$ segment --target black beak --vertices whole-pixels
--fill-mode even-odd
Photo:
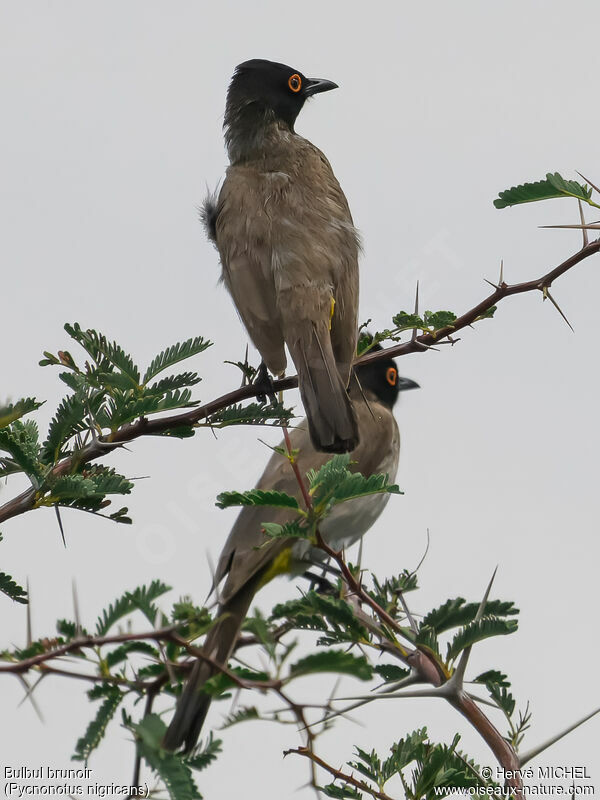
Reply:
[[[305,80],[304,93],[305,97],[309,97],[315,94],[331,90],[337,88],[339,88],[337,84],[329,80],[314,78],[310,78]]]
[[[420,385],[411,379],[400,376],[397,377],[396,387],[397,391],[404,391],[412,389],[420,388]]]

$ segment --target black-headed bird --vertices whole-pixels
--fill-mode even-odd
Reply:
[[[217,198],[207,199],[203,214],[209,234],[219,250],[224,282],[250,337],[268,369],[277,377],[285,373],[286,344],[298,374],[300,392],[314,448],[324,452],[348,452],[358,445],[357,421],[347,391],[356,344],[359,283],[358,266],[359,240],[345,196],[324,153],[294,131],[294,123],[307,98],[338,87],[331,81],[305,77],[301,72],[283,64],[257,59],[240,64],[235,70],[227,94],[224,127],[230,165]]]
[[[308,540],[283,538],[267,539],[261,525],[270,522],[282,524],[290,519],[290,512],[283,509],[250,506],[241,509],[221,553],[215,573],[214,586],[218,588],[219,605],[216,622],[210,630],[203,646],[204,652],[219,664],[227,665],[253,598],[260,588],[278,574],[302,574],[314,560],[315,554]],[[384,473],[393,481],[397,471],[400,448],[400,434],[392,411],[400,391],[419,387],[414,381],[400,377],[393,359],[383,359],[363,366],[358,365],[350,389],[359,426],[360,444],[352,451],[350,469],[368,476]],[[211,702],[211,696],[202,692],[203,685],[217,670],[209,663],[200,659],[195,662],[165,737],[164,746],[172,751],[184,746],[186,753],[195,746]],[[335,506],[331,514],[320,524],[320,532],[327,544],[335,549],[348,548],[362,537],[380,515],[390,495],[383,493],[353,499]],[[294,496],[302,503],[300,489],[288,459],[275,451],[257,484],[257,489],[282,491]],[[292,449],[297,452],[296,461],[302,477],[311,469],[319,470],[329,458],[313,448],[305,419],[290,435]]]

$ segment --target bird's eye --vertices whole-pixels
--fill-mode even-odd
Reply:
[[[393,367],[389,367],[386,372],[386,379],[389,385],[395,386],[397,381],[397,370]]]
[[[288,85],[292,92],[296,93],[299,92],[302,86],[302,81],[300,76],[296,73],[289,77],[288,81]]]

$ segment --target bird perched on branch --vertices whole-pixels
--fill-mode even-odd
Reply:
[[[307,417],[311,439],[316,449],[325,452],[349,452],[358,444],[357,422],[347,391],[356,344],[359,281],[358,274],[359,239],[343,192],[324,153],[294,131],[294,123],[307,98],[338,87],[332,81],[305,77],[301,72],[283,64],[257,59],[240,64],[234,72],[227,95],[224,128],[230,164],[217,199],[209,197],[203,209],[204,222],[220,254],[223,279],[250,337],[268,369],[278,377],[286,369],[286,344],[298,373],[300,393]]]
[[[262,523],[273,522],[282,524],[290,519],[290,512],[282,509],[247,506],[240,512],[221,553],[215,574],[214,585],[218,590],[219,606],[215,623],[209,632],[203,647],[204,652],[219,664],[227,665],[253,598],[258,590],[278,574],[302,574],[316,557],[306,539],[267,539],[262,529]],[[399,377],[394,360],[385,359],[357,367],[350,391],[358,421],[360,444],[351,454],[351,469],[367,476],[384,473],[393,481],[398,467],[400,436],[392,410],[400,391],[419,387],[414,381]],[[163,742],[167,749],[174,750],[183,747],[187,753],[195,746],[211,702],[211,696],[202,692],[203,685],[217,670],[206,661],[200,659],[195,663]],[[375,494],[354,499],[336,506],[320,526],[320,533],[329,546],[338,549],[350,546],[363,536],[380,515],[388,499],[389,494]],[[300,488],[287,458],[275,451],[257,485],[256,489],[281,491],[294,496],[302,503]],[[295,460],[303,478],[310,469],[319,470],[329,458],[312,447],[305,419],[290,435],[291,447],[299,452]]]

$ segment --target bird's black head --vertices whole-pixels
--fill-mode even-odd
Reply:
[[[252,112],[259,118],[270,114],[276,118],[283,121],[293,130],[294,123],[306,99],[315,94],[337,88],[337,84],[323,79],[308,78],[299,71],[283,64],[261,59],[253,59],[240,64],[236,68],[228,90],[225,117],[225,127],[229,128],[235,124],[243,110]]]
[[[356,375],[363,390],[373,392],[379,400],[390,408],[394,406],[400,392],[420,387],[416,382],[410,379],[401,377],[398,373],[396,362],[391,357],[362,365],[356,365]],[[377,352],[383,349],[380,345],[375,345],[368,352]]]

